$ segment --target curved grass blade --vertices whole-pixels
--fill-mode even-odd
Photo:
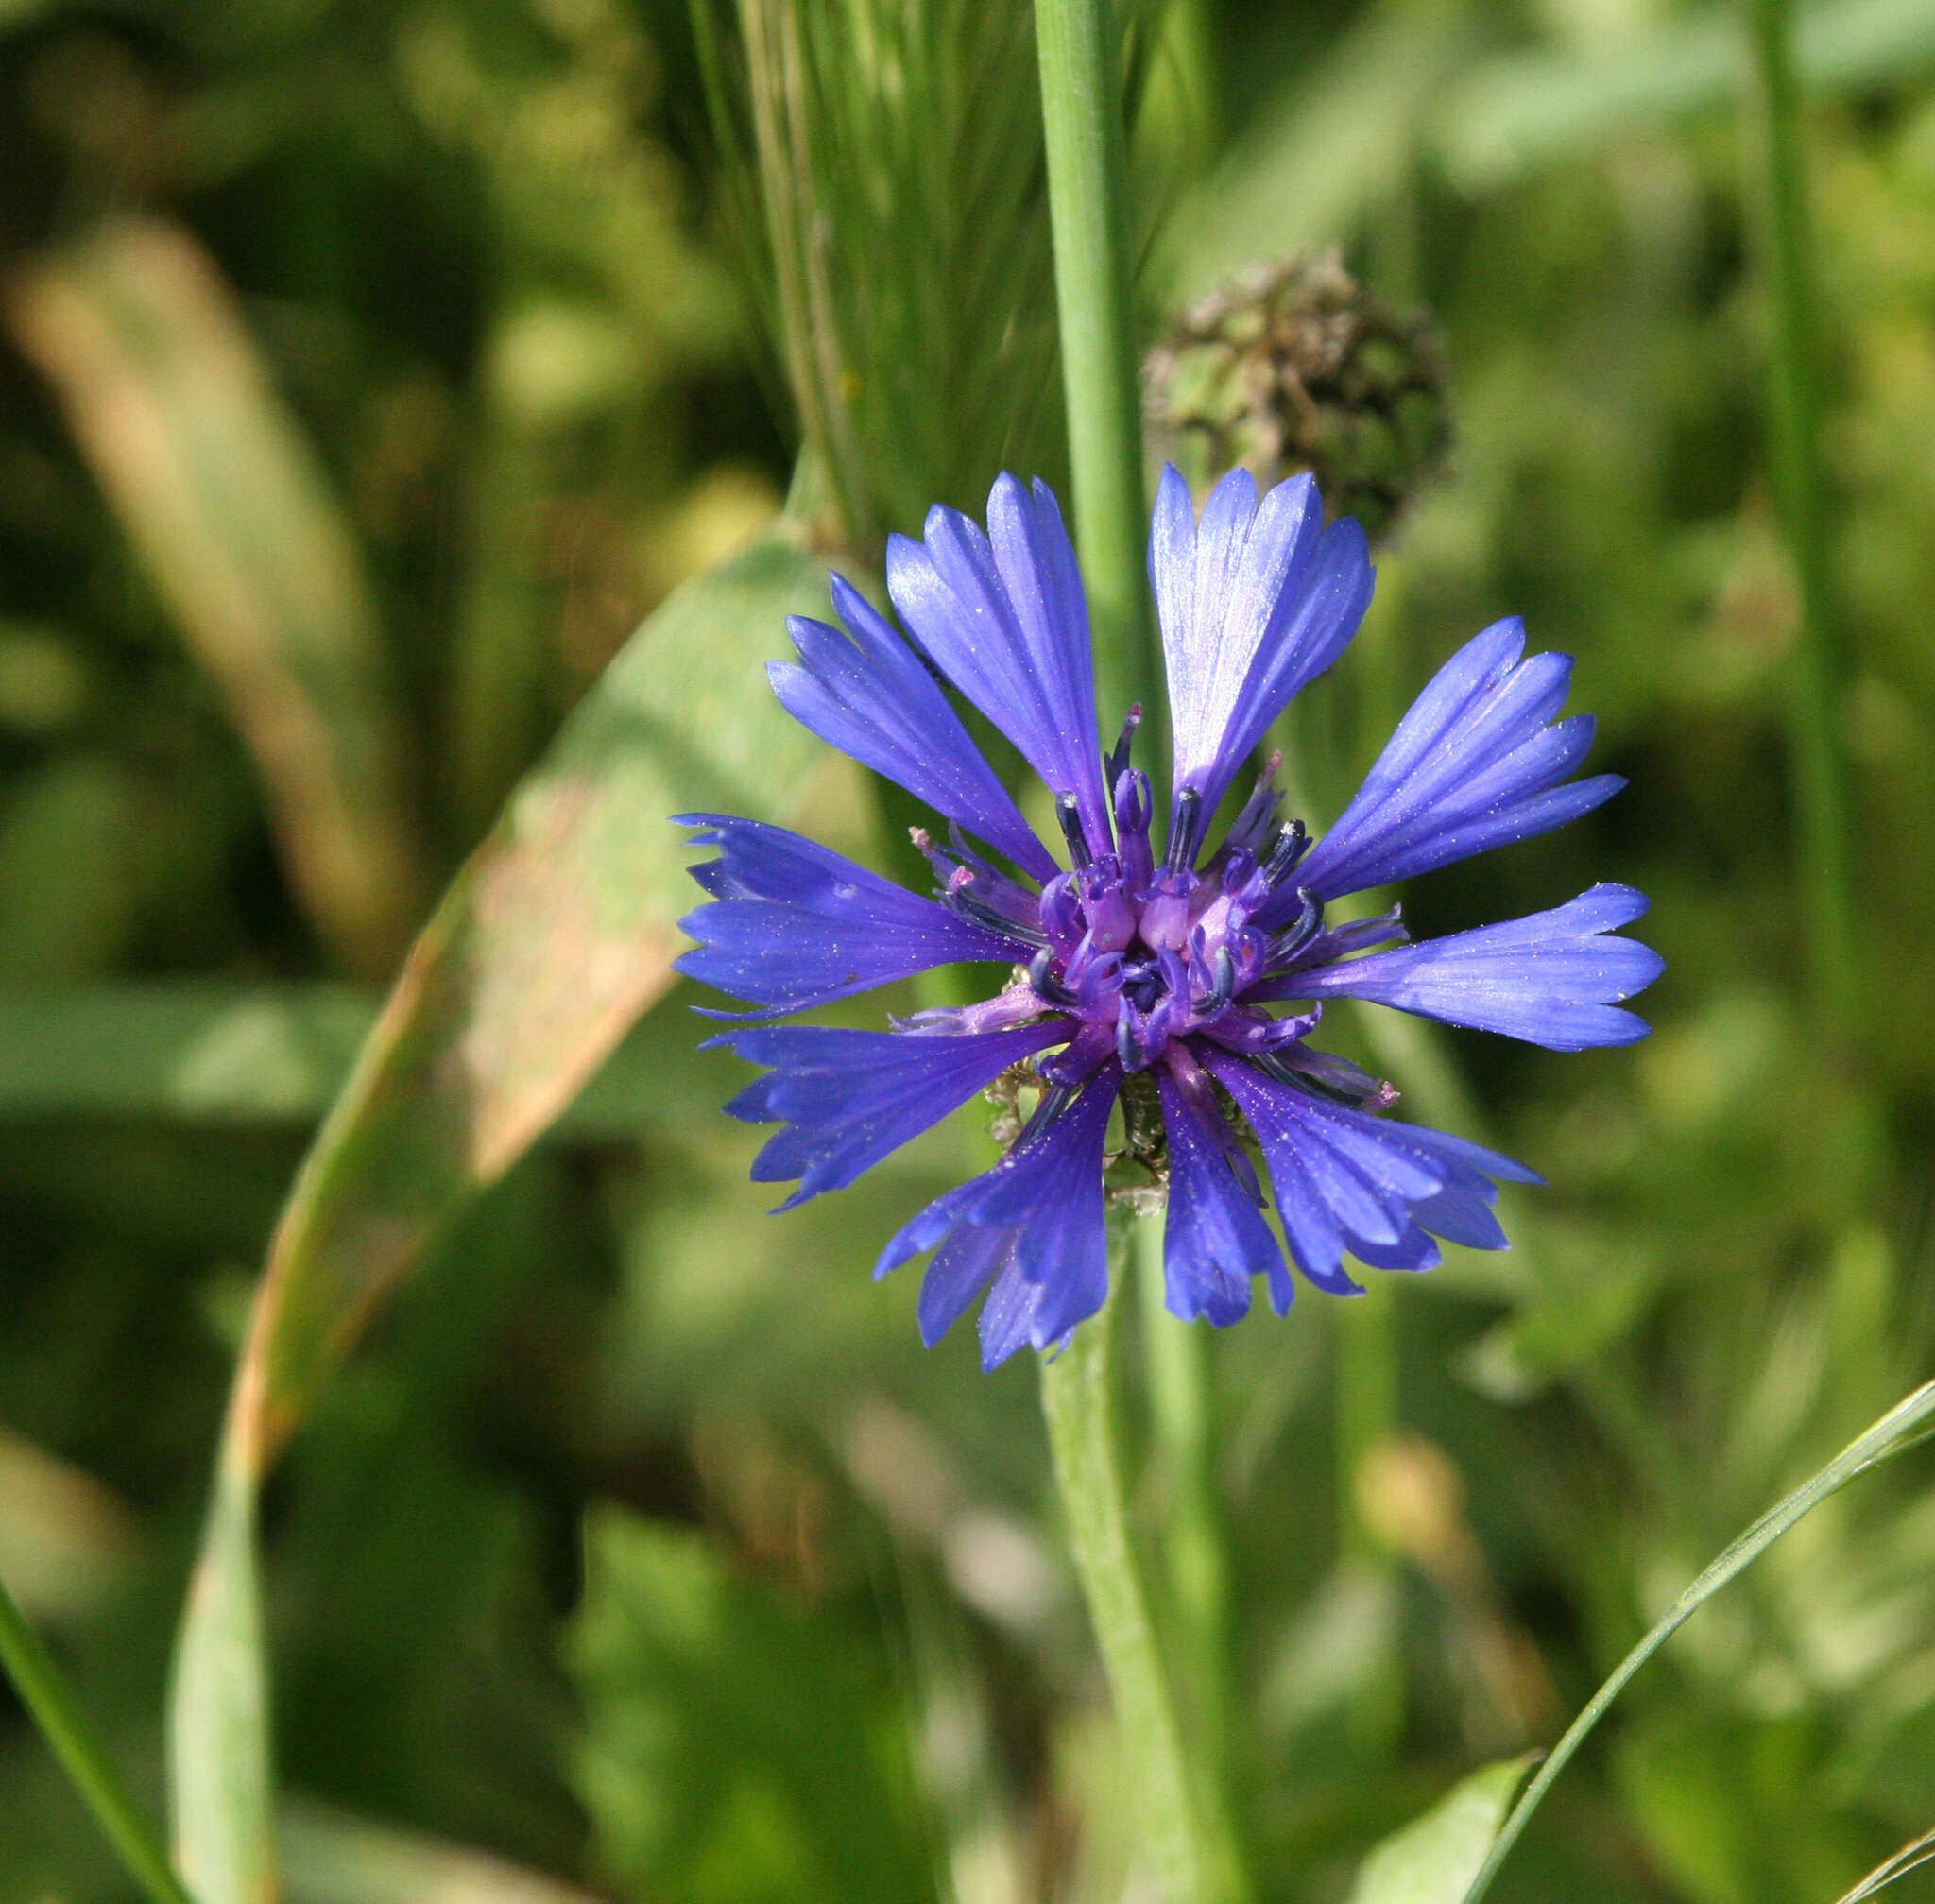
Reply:
[[[1166,301],[1180,306],[1261,261],[1281,258],[1347,236],[1367,211],[1386,198],[1408,174],[1427,103],[1464,61],[1471,33],[1463,8],[1384,5],[1366,8],[1314,71],[1299,71],[1285,94],[1253,115],[1257,129],[1190,197],[1171,221],[1159,267]]]
[[[1647,37],[1614,53],[1530,52],[1503,55],[1476,67],[1448,89],[1428,136],[1455,185],[1473,197],[1499,188],[1545,165],[1561,163],[1652,128],[1724,107],[1739,95],[1741,73],[1738,21],[1727,8],[1676,19]],[[1800,79],[1813,91],[1856,91],[1896,86],[1935,65],[1935,15],[1922,0],[1820,0],[1796,11],[1794,54]]]
[[[1456,1904],[1491,1844],[1533,1758],[1528,1755],[1487,1765],[1461,1781],[1433,1808],[1380,1843],[1363,1861],[1349,1904]]]
[[[277,396],[230,292],[193,236],[163,221],[111,221],[73,251],[41,262],[10,287],[9,318],[22,345],[58,390],[79,445],[194,652],[217,683],[263,779],[288,868],[318,929],[351,971],[385,976],[420,917],[421,869],[402,763],[404,756],[373,594],[355,544],[301,429]]]
[[[193,1904],[175,1876],[152,1830],[121,1784],[66,1680],[4,1585],[0,1582],[0,1668],[50,1749],[140,1889],[155,1904]]]
[[[307,1800],[290,1800],[278,1810],[279,1870],[290,1904],[599,1904],[590,1894],[469,1846],[371,1820]]]
[[[0,1126],[91,1121],[205,1128],[300,1126],[317,1123],[337,1096],[380,1014],[382,997],[372,990],[330,982],[240,985],[192,978],[142,980],[83,986],[34,986],[0,992]],[[648,1133],[678,1140],[691,1135],[693,1114],[716,1111],[721,1081],[692,1065],[690,1021],[653,1011],[622,1040],[556,1123],[556,1135],[570,1141],[614,1141]],[[0,1429],[0,1495],[8,1467],[8,1442]],[[4,1524],[0,1520],[0,1572],[9,1559]]]
[[[1862,1904],[1899,1878],[1935,1859],[1935,1828],[1913,1840],[1874,1869],[1855,1887],[1838,1900],[1836,1904]]]
[[[777,643],[785,613],[815,608],[825,582],[823,565],[784,527],[676,592],[631,638],[461,872],[419,940],[301,1168],[272,1241],[231,1398],[211,1516],[179,1643],[169,1733],[177,1838],[183,1872],[205,1904],[264,1904],[275,1895],[266,1707],[254,1582],[254,1500],[265,1469],[375,1306],[460,1210],[508,1168],[563,1110],[644,1008],[667,987],[688,895],[681,839],[668,815],[709,806],[783,819],[832,758],[777,707],[757,663]]]
[[[1623,1689],[1651,1657],[1695,1611],[1822,1501],[1861,1473],[1921,1441],[1912,1432],[1935,1414],[1935,1381],[1919,1387],[1883,1415],[1835,1458],[1750,1526],[1707,1567],[1623,1660],[1568,1728],[1508,1817],[1485,1861],[1464,1897],[1464,1904],[1478,1904],[1546,1793]]]

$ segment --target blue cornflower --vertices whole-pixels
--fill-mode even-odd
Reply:
[[[1053,494],[1003,474],[990,494],[987,533],[955,510],[934,508],[920,541],[891,540],[887,588],[918,652],[838,575],[831,597],[846,631],[802,617],[788,623],[800,660],[769,666],[779,699],[809,729],[913,793],[950,824],[947,847],[916,832],[939,883],[933,898],[916,896],[794,832],[738,817],[684,815],[719,856],[693,869],[711,899],[683,923],[697,944],[680,969],[760,1007],[747,1020],[793,1014],[952,962],[1000,960],[1016,969],[1005,990],[970,1007],[921,1011],[891,1031],[744,1025],[718,1040],[770,1070],[726,1106],[737,1118],[783,1124],[756,1158],[755,1180],[799,1180],[782,1209],[846,1184],[983,1089],[1025,1074],[1039,1100],[1002,1161],[931,1203],[885,1245],[877,1275],[930,1249],[918,1321],[933,1344],[980,1295],[984,1364],[1059,1343],[1105,1299],[1104,1170],[1118,1101],[1124,1150],[1168,1178],[1165,1284],[1172,1312],[1225,1325],[1245,1313],[1259,1274],[1281,1314],[1293,1281],[1232,1113],[1248,1122],[1268,1168],[1290,1260],[1319,1289],[1356,1295],[1344,1252],[1375,1268],[1429,1269],[1441,1240],[1502,1248],[1495,1178],[1538,1181],[1533,1171],[1472,1141],[1378,1116],[1396,1094],[1356,1066],[1308,1044],[1327,998],[1350,996],[1565,1051],[1632,1042],[1648,1027],[1618,1004],[1652,982],[1663,962],[1641,943],[1605,935],[1647,910],[1634,888],[1604,883],[1549,912],[1413,945],[1396,915],[1327,925],[1327,903],[1558,826],[1598,806],[1623,783],[1609,774],[1564,784],[1588,751],[1591,719],[1554,720],[1568,689],[1569,657],[1523,654],[1522,624],[1498,622],[1456,653],[1419,696],[1338,823],[1314,846],[1274,785],[1274,759],[1213,851],[1207,833],[1234,778],[1295,693],[1340,656],[1366,610],[1374,581],[1361,529],[1349,518],[1325,527],[1315,484],[1299,476],[1262,497],[1242,471],[1219,482],[1198,524],[1186,483],[1172,468],[1161,482],[1149,547],[1175,742],[1168,832],[1157,858],[1149,777],[1129,763],[1137,710],[1105,757],[1098,734],[1087,606]],[[1068,866],[1037,836],[969,736],[938,675],[1006,733],[1053,794]]]

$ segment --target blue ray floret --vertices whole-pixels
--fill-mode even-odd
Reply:
[[[1525,657],[1522,625],[1499,622],[1455,653],[1424,690],[1334,828],[1314,843],[1276,789],[1272,761],[1219,841],[1211,825],[1238,774],[1291,698],[1344,652],[1369,604],[1374,575],[1356,523],[1325,523],[1315,484],[1301,476],[1262,495],[1241,471],[1218,483],[1198,521],[1183,478],[1168,470],[1158,491],[1149,551],[1175,737],[1167,828],[1158,851],[1150,777],[1130,762],[1137,710],[1104,754],[1082,579],[1053,493],[1004,475],[993,488],[985,531],[957,511],[933,509],[922,540],[890,540],[887,585],[908,640],[837,575],[831,588],[840,627],[800,617],[788,624],[799,660],[770,667],[779,698],[810,729],[913,793],[944,821],[948,843],[916,832],[937,878],[932,897],[912,893],[782,828],[705,813],[681,816],[718,855],[693,869],[709,899],[683,922],[696,943],[679,968],[748,1004],[738,1021],[784,1017],[958,961],[1008,963],[1010,984],[979,1004],[921,1012],[888,1032],[740,1022],[715,1038],[768,1071],[726,1106],[735,1117],[780,1125],[753,1164],[757,1181],[797,1181],[781,1209],[842,1186],[997,1082],[1034,1097],[1034,1109],[1000,1163],[929,1204],[885,1245],[877,1274],[932,1251],[917,1311],[924,1338],[934,1343],[979,1298],[984,1364],[1058,1345],[1107,1295],[1104,1170],[1123,1161],[1167,1188],[1164,1279],[1173,1313],[1226,1325],[1246,1313],[1258,1277],[1279,1314],[1293,1300],[1293,1272],[1333,1295],[1361,1293],[1344,1259],[1379,1269],[1430,1269],[1444,1241],[1489,1250],[1507,1245],[1494,1210],[1498,1180],[1539,1180],[1509,1157],[1385,1116],[1392,1088],[1310,1041],[1328,998],[1351,997],[1568,1052],[1634,1041],[1648,1028],[1621,1004],[1658,976],[1659,956],[1616,933],[1648,906],[1632,887],[1602,883],[1551,911],[1412,944],[1397,915],[1327,920],[1334,901],[1564,825],[1617,792],[1617,776],[1573,780],[1593,735],[1588,717],[1559,718],[1572,662],[1557,653]],[[1004,732],[1053,795],[1059,852],[1041,840],[971,738],[941,678]]]

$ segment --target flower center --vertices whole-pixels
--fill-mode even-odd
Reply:
[[[1194,789],[1179,793],[1164,861],[1156,866],[1150,840],[1151,799],[1146,775],[1112,762],[1115,851],[1092,855],[1071,796],[1057,803],[1076,866],[1047,884],[1037,906],[1043,944],[1029,967],[1029,984],[1042,1003],[1083,1020],[1077,1045],[1111,1043],[1125,1071],[1138,1072],[1157,1060],[1174,1038],[1239,1027],[1230,1020],[1261,1020],[1262,1014],[1239,1003],[1241,992],[1293,959],[1321,927],[1321,906],[1291,880],[1310,843],[1300,821],[1280,822],[1274,760],[1225,841],[1199,869],[1195,866],[1204,816]],[[1254,1026],[1241,1041],[1254,1042]]]

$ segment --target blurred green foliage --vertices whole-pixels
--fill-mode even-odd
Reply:
[[[1870,1033],[1827,1053],[1809,1033],[1785,753],[1781,671],[1796,626],[1765,475],[1758,368],[1768,326],[1744,210],[1726,17],[1665,0],[1187,0],[1139,13],[1131,88],[1151,334],[1167,304],[1299,245],[1334,242],[1371,290],[1445,339],[1455,441],[1448,472],[1413,501],[1350,659],[1291,723],[1313,817],[1335,811],[1411,693],[1460,641],[1499,613],[1576,656],[1599,760],[1633,783],[1572,829],[1405,895],[1420,930],[1553,903],[1597,877],[1654,897],[1647,935],[1670,961],[1647,1004],[1658,1030],[1635,1052],[1561,1058],[1460,1035],[1447,1077],[1400,1071],[1413,1110],[1483,1122],[1552,1187],[1517,1200],[1518,1250],[1372,1293],[1388,1336],[1389,1420],[1339,1389],[1368,1364],[1332,1305],[1257,1318],[1211,1345],[1241,1735],[1233,1750],[1260,1896],[1346,1897],[1365,1851],[1481,1764],[1542,1742],[1740,1527],[1927,1372],[1935,1349],[1935,38],[1925,7],[1858,3],[1807,20],[1843,722]],[[370,969],[303,876],[286,788],[19,317],[25,285],[139,214],[208,260],[301,446],[314,500],[366,574],[382,714],[402,752],[394,800],[434,891],[620,646],[678,584],[758,536],[791,484],[800,427],[839,505],[803,510],[859,561],[933,495],[971,504],[1002,459],[1059,469],[1025,10],[828,9],[791,178],[831,193],[810,265],[840,349],[813,376],[789,362],[784,284],[749,230],[775,175],[728,141],[705,103],[746,71],[744,35],[789,10],[709,10],[704,41],[672,0],[224,0],[0,6],[0,1564],[159,1810],[159,1714],[232,1359],[260,1262],[308,1134],[374,1014]],[[553,1138],[438,1233],[426,1271],[323,1391],[263,1499],[287,1895],[300,1901],[1119,1897],[1134,1861],[1099,1688],[1048,1499],[1032,1372],[982,1378],[970,1342],[919,1349],[911,1282],[866,1278],[875,1239],[957,1169],[964,1132],[926,1139],[866,1185],[769,1223],[676,990],[645,1017]],[[1493,1895],[1687,1904],[1825,1904],[1935,1817],[1935,1480],[1922,1456],[1823,1508],[1701,1614],[1620,1704]],[[112,1904],[123,1883],[21,1717],[0,1716],[0,1904]],[[772,627],[625,666],[736,696]],[[801,796],[864,851],[883,839],[836,774]],[[1136,1501],[1153,1543],[1177,1479],[1145,1458]]]

